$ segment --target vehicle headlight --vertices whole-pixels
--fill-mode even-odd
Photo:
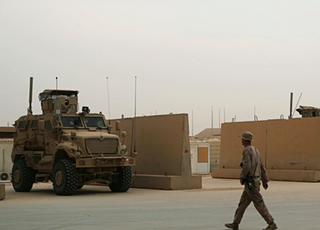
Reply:
[[[121,149],[120,153],[121,155],[125,155],[126,154],[126,150],[125,149]]]

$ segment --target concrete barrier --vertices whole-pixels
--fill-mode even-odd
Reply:
[[[4,183],[0,183],[0,200],[6,199],[5,198],[5,194],[6,196],[5,191],[5,184]]]
[[[222,125],[221,137],[220,168],[212,170],[212,177],[229,178],[239,178],[240,169],[239,164],[242,158],[242,152],[243,148],[239,135],[245,131],[249,131],[253,133],[253,145],[259,149],[262,161],[266,168],[270,179],[275,180],[302,181],[315,182],[320,181],[320,153],[319,155],[320,147],[320,117],[312,118],[299,118],[286,120],[284,119],[261,121],[246,122],[226,123]]]
[[[189,137],[188,114],[175,114],[173,115],[162,115],[141,117],[137,117],[135,121],[135,131],[133,131],[134,119],[130,118],[119,119],[121,123],[121,129],[127,133],[125,143],[129,150],[133,150],[135,144],[138,155],[136,159],[136,166],[132,167],[133,177],[133,182],[132,187],[141,188],[168,189],[197,189],[202,188],[201,176],[193,176],[191,172],[191,163]],[[114,128],[116,120],[111,121]],[[136,135],[134,138],[134,132]]]

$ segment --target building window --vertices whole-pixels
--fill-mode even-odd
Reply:
[[[206,147],[198,147],[198,163],[208,163],[208,148]]]

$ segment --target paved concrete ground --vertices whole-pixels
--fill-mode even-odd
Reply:
[[[207,230],[224,230],[224,223],[232,221],[233,215],[242,191],[242,187],[237,180],[214,179],[206,175],[203,179],[203,189],[195,190],[173,191],[142,189],[131,189],[126,193],[112,193],[107,187],[95,186],[85,186],[73,196],[56,196],[50,184],[35,184],[30,193],[15,193],[10,185],[6,186],[6,198],[0,202],[0,230],[23,229],[63,229],[77,230],[88,229],[129,230],[133,229],[146,230],[152,229],[157,230],[163,229],[192,230],[196,229]],[[271,181],[269,189],[261,191],[269,209],[280,229],[320,229],[320,183],[304,183]],[[251,204],[246,212],[240,229],[247,230],[261,229],[267,226]]]

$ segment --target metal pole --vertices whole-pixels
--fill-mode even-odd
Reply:
[[[133,120],[134,124],[133,126],[134,128],[134,152],[136,152],[136,104],[137,88],[137,76],[135,76],[135,97],[134,108],[135,106],[134,111],[134,122]]]
[[[290,113],[289,118],[292,118],[292,108],[293,98],[293,94],[291,91],[290,104]]]
[[[221,128],[220,115],[220,108],[219,111],[219,128]]]
[[[29,92],[29,105],[28,114],[32,114],[32,98],[33,84],[33,77],[30,77],[30,81]]]
[[[194,130],[193,117],[193,109],[192,111],[192,138],[194,135]]]
[[[108,104],[108,111],[109,121],[109,125],[111,125],[111,121],[110,110],[110,105],[109,94],[109,90],[108,77],[106,77],[107,83],[107,90]]]
[[[3,170],[2,170],[4,173],[5,169],[5,149],[3,149]]]
[[[302,93],[301,93],[298,100],[295,108],[293,112],[292,116],[294,116],[294,114],[297,108],[302,95]]]

